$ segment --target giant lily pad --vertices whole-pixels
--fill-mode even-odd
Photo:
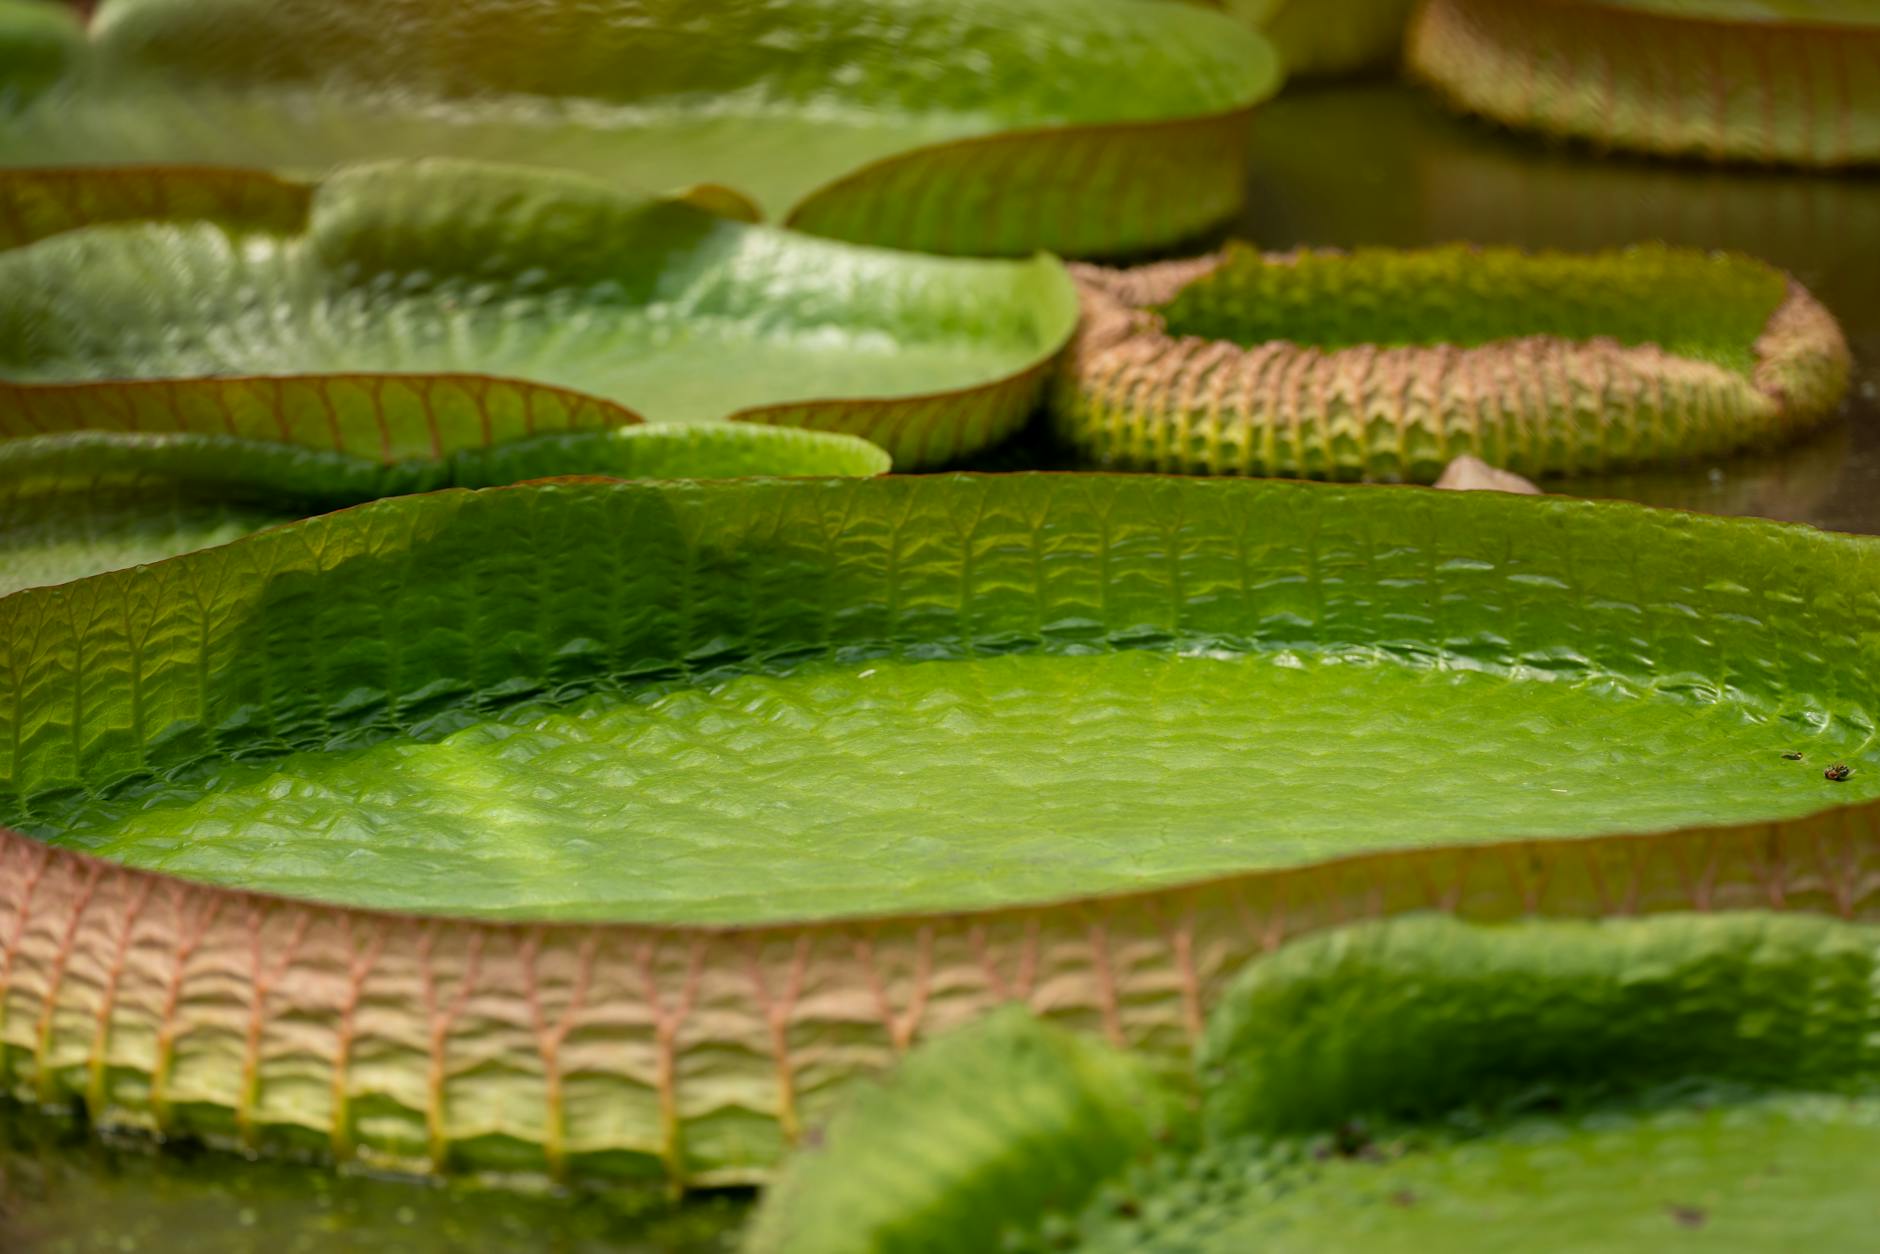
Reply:
[[[1747,258],[1649,246],[1598,254],[1525,254],[1509,249],[1360,250],[1267,256],[1236,244],[1217,256],[1119,271],[1081,267],[1086,317],[1063,373],[1057,410],[1064,437],[1104,464],[1157,470],[1432,481],[1453,457],[1467,454],[1524,474],[1587,472],[1718,452],[1779,439],[1825,419],[1847,390],[1850,356],[1838,325],[1805,289],[1777,269]]]
[[[118,569],[218,544],[272,525],[375,498],[448,486],[486,486],[561,475],[652,477],[877,474],[888,470],[887,454],[854,436],[736,423],[587,427],[490,442],[463,443],[459,430],[437,455],[386,460],[272,439],[186,432],[79,431],[0,441],[0,594]],[[490,413],[491,387],[483,393],[484,414]],[[432,397],[449,390],[433,383]],[[351,379],[355,389],[372,381]],[[328,399],[345,393],[334,385]]]
[[[1100,1046],[1012,1016],[923,1047],[877,1092],[865,1093],[837,1118],[822,1145],[800,1152],[765,1202],[746,1248],[754,1254],[837,1254],[888,1249],[1154,1251],[1510,1249],[1531,1244],[1538,1226],[1547,1248],[1657,1251],[1689,1236],[1692,1248],[1858,1247],[1870,1230],[1880,1136],[1880,1073],[1870,1039],[1879,1023],[1880,929],[1824,918],[1748,913],[1485,927],[1425,916],[1303,940],[1248,967],[1215,1014],[1199,1057],[1200,1135],[1157,1132],[1155,1112],[1174,1103]],[[987,1091],[1013,1095],[1010,1103],[973,1100]]]
[[[12,0],[0,9],[0,66],[19,101],[0,123],[0,162],[20,166],[174,163],[228,165],[318,177],[340,162],[445,154],[571,168],[629,188],[671,189],[704,182],[738,188],[775,220],[854,241],[967,253],[1116,252],[1176,241],[1231,214],[1244,193],[1246,119],[1279,78],[1269,47],[1227,18],[1184,4],[1104,0],[1068,7],[1054,0],[803,0],[715,3],[708,15],[650,0],[511,0],[447,6],[358,0],[111,0],[85,31],[51,31],[43,7]]]
[[[1077,301],[1060,264],[1047,258],[1016,262],[938,259],[845,245],[715,217],[685,202],[620,195],[579,176],[444,162],[354,168],[319,187],[298,230],[279,234],[210,221],[116,225],[69,231],[0,254],[0,377],[0,425],[14,431],[39,429],[35,413],[58,409],[66,384],[229,376],[291,381],[342,373],[505,376],[582,391],[656,421],[722,419],[827,428],[870,437],[905,467],[933,463],[988,444],[1029,415],[1047,364],[1072,331]],[[330,423],[316,390],[295,422]]]
[[[1843,168],[1880,162],[1880,79],[1871,68],[1880,52],[1880,14],[1868,0],[1546,0],[1537,4],[1504,0],[1435,0],[1421,8],[1412,25],[1407,55],[1414,70],[1460,106],[1507,123],[1623,148],[1727,160]]]
[[[1769,905],[1870,913],[1880,900],[1872,705],[1875,545],[1809,531],[1550,498],[1143,477],[958,477],[559,484],[386,499],[147,567],[0,598],[0,815],[28,835],[0,834],[0,1042],[13,1088],[43,1101],[83,1100],[99,1122],[419,1166],[751,1180],[858,1077],[930,1032],[1017,1000],[1165,1058],[1185,1050],[1228,977],[1253,953],[1335,920],[1435,907],[1479,917]]]

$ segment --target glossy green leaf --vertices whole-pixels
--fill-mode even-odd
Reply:
[[[98,573],[136,566],[219,544],[302,516],[295,512],[198,496],[183,490],[142,483],[128,492],[78,486],[65,493],[20,492],[0,495],[0,594],[60,583]]]
[[[35,834],[0,830],[0,913],[21,935],[0,1001],[0,1080],[37,1103],[86,1106],[94,1120],[263,1153],[314,1154],[407,1170],[753,1183],[854,1085],[920,1040],[1012,1001],[1171,1062],[1183,1057],[1232,973],[1254,954],[1337,920],[1439,908],[1477,918],[1779,905],[1872,918],[1880,899],[1871,683],[1880,636],[1875,543],[1798,529],[1546,497],[1143,477],[1021,475],[665,482],[585,481],[385,499],[146,567],[0,598],[0,817]]]
[[[1300,1196],[1301,1217],[1275,1216],[1290,1233],[1265,1248],[1314,1250],[1361,1233],[1379,1233],[1368,1247],[1380,1251],[1506,1248],[1541,1228],[1586,1248],[1651,1254],[1672,1248],[1715,1249],[1728,1241],[1745,1250],[1858,1247],[1869,1230],[1872,1197],[1880,1182],[1874,1166],[1880,1141],[1880,1101],[1776,1097],[1711,1110],[1697,1105],[1578,1121],[1534,1120],[1510,1126],[1489,1162],[1478,1144],[1464,1142],[1397,1170],[1393,1179],[1358,1172],[1311,1197]]]
[[[958,1250],[998,1250],[1003,1220],[1016,1209],[1077,1207],[1102,1180],[1150,1153],[1182,1120],[1180,1101],[1137,1060],[1009,1009],[919,1050],[884,1085],[859,1091],[839,1116],[774,1184],[742,1248],[754,1254],[814,1251],[820,1254],[914,1254],[935,1249],[936,1236]]]
[[[1023,262],[946,260],[861,248],[716,218],[685,203],[620,195],[578,176],[440,162],[355,168],[320,186],[302,229],[286,234],[238,232],[217,222],[149,223],[70,231],[0,255],[0,375],[21,386],[237,375],[289,379],[345,373],[502,376],[572,389],[625,407],[652,421],[728,419],[839,429],[872,438],[910,467],[981,448],[1026,418],[1044,367],[1072,332],[1076,301],[1061,266],[1045,257]],[[38,399],[19,387],[0,395],[0,422]]]
[[[841,1230],[846,1188],[862,1177],[884,1182],[865,1231],[908,1233],[899,1246],[942,1254],[992,1248],[1029,1251],[1153,1251],[1509,1249],[1539,1240],[1546,1248],[1659,1250],[1702,1228],[1691,1248],[1773,1249],[1802,1233],[1825,1248],[1855,1248],[1869,1229],[1880,1136],[1879,929],[1824,917],[1731,913],[1480,927],[1437,916],[1361,925],[1296,942],[1249,965],[1214,1014],[1200,1059],[1200,1095],[1209,1112],[1206,1139],[1146,1144],[1102,1185],[1044,1197],[1021,1177],[975,1195],[941,1162],[1015,1160],[1029,1130],[962,1113],[958,1088],[997,1093],[1029,1077],[950,1065],[939,1044],[917,1052],[888,1083],[904,1141],[929,1128],[958,1149],[884,1154],[859,1101],[832,1124],[827,1145],[794,1158],[760,1211],[748,1250],[813,1251]],[[978,1219],[970,1233],[947,1222],[970,1199]],[[1079,1080],[1066,1073],[1059,1103],[1074,1104]],[[1106,1090],[1085,1080],[1082,1101],[1096,1101]]]
[[[441,456],[384,461],[318,447],[216,434],[79,431],[0,441],[0,594],[144,563],[232,540],[271,525],[375,498],[453,486],[480,487],[565,475],[666,478],[704,478],[749,475],[871,475],[888,470],[888,455],[855,437],[746,424],[674,424],[572,430],[456,449]]]
[[[1270,48],[1227,18],[1188,5],[1127,0],[918,0],[884,4],[853,0],[721,0],[706,11],[666,0],[499,0],[471,5],[379,0],[112,0],[97,13],[75,67],[50,85],[34,54],[28,103],[0,121],[0,162],[16,166],[176,163],[240,166],[316,176],[345,161],[439,155],[561,166],[629,188],[666,189],[711,182],[744,192],[772,218],[861,242],[973,253],[1116,252],[1180,240],[1231,214],[1243,193],[1246,114],[1278,81]],[[0,56],[45,42],[43,15],[12,5],[0,11]]]
[[[1875,1051],[1880,930],[1825,918],[1730,914],[1480,928],[1441,918],[1408,919],[1313,937],[1249,967],[1211,1022],[1202,1074],[1215,1132],[1204,1152],[1141,1182],[1140,1220],[1092,1208],[1073,1250],[1504,1249],[1543,1228],[1549,1247],[1648,1251],[1669,1248],[1777,1249],[1799,1238],[1832,1249],[1859,1245],[1880,1176],[1864,1166],[1880,1146],[1880,1052]],[[1234,1132],[1283,1129],[1291,1138],[1260,1142]]]
[[[3,818],[72,847],[206,881],[372,906],[484,915],[725,923],[1035,902],[1312,861],[1358,850],[1772,819],[1880,795],[1880,757],[1866,738],[1870,544],[1811,533],[1554,500],[1288,486],[1020,476],[869,482],[582,486],[403,498],[280,531],[144,574],[11,601],[19,622],[12,665],[43,678],[5,714],[19,739]],[[149,604],[134,648],[90,608],[127,595]],[[87,693],[75,727],[67,684],[82,673]],[[1829,782],[1824,767],[1845,760],[1853,778]]]
[[[1432,0],[1418,9],[1408,40],[1406,57],[1413,71],[1459,107],[1505,123],[1619,148],[1728,161],[1840,168],[1880,163],[1880,76],[1872,71],[1880,49],[1880,10],[1863,0],[1595,0],[1591,3],[1533,5],[1509,0]]]
[[[1238,1254],[1250,1250],[1297,1254],[1349,1249],[1414,1254],[1436,1249],[1474,1254],[1523,1248],[1657,1254],[1661,1251],[1860,1249],[1871,1231],[1873,1194],[1880,1185],[1880,1098],[1783,1093],[1732,1097],[1700,1092],[1688,1098],[1603,1107],[1568,1115],[1531,1114],[1472,1128],[1349,1129],[1301,1143],[1230,1142],[1111,1186],[1079,1221],[1052,1224],[1049,1239],[1011,1246],[1021,1252]]]
[[[1673,915],[1647,921],[1546,922],[1484,928],[1435,914],[1346,929],[1300,941],[1243,971],[1212,1016],[1198,1062],[1213,1134],[1316,1132],[1351,1122],[1428,1122],[1466,1108],[1577,1107],[1612,1099],[1637,1100],[1676,1085],[1702,1084],[1849,1094],[1880,1089],[1880,992],[1880,929],[1819,916],[1728,913]]]

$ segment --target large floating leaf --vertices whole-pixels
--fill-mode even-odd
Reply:
[[[0,385],[0,593],[130,566],[221,543],[261,528],[382,496],[453,486],[486,486],[558,475],[689,477],[883,473],[890,464],[885,452],[855,437],[742,423],[642,425],[631,411],[563,389],[477,376],[327,375],[295,378],[203,379],[60,386]]]
[[[1880,1145],[1880,1057],[1870,1044],[1879,1021],[1880,930],[1835,920],[1744,914],[1484,928],[1435,917],[1364,926],[1298,942],[1247,969],[1215,1014],[1201,1058],[1200,1091],[1209,1127],[1201,1145],[1138,1138],[1101,1190],[1086,1174],[1074,1188],[1040,1191],[1026,1153],[1053,1132],[1066,1152],[1060,1172],[1095,1164],[1063,1120],[999,1118],[969,1094],[1040,1089],[1027,1062],[1056,1037],[1041,1025],[996,1020],[920,1050],[884,1086],[839,1115],[822,1145],[798,1154],[765,1201],[746,1247],[755,1254],[885,1249],[1155,1251],[1508,1249],[1528,1244],[1541,1223],[1547,1248],[1662,1250],[1684,1230],[1704,1228],[1702,1248],[1773,1248],[1801,1234],[1829,1249],[1863,1241],[1880,1172],[1867,1165]],[[1122,1090],[1091,1077],[1095,1059],[1057,1076],[1049,1111],[1086,1109]],[[850,1194],[872,1184],[865,1206]]]
[[[1840,167],[1880,162],[1880,77],[1873,68],[1880,51],[1880,10],[1866,0],[1595,0],[1530,4],[1501,0],[1435,0],[1418,10],[1407,52],[1412,68],[1460,106],[1505,122],[1619,147],[1728,160]]]
[[[904,467],[935,462],[990,443],[1027,417],[1046,364],[1072,331],[1077,303],[1060,265],[1044,257],[1025,262],[946,260],[861,248],[721,219],[682,202],[624,196],[576,176],[444,162],[356,168],[321,185],[301,228],[288,234],[239,232],[216,221],[124,225],[72,231],[0,254],[0,375],[18,386],[0,390],[0,428],[43,429],[37,413],[60,406],[45,384],[251,375],[283,380],[340,373],[504,375],[582,391],[657,421],[730,418],[849,431],[884,445]],[[300,398],[293,424],[366,421],[370,408],[336,421],[323,412],[328,397],[316,390]]]
[[[1595,471],[1725,451],[1789,435],[1826,418],[1846,392],[1850,356],[1839,326],[1809,293],[1779,270],[1748,258],[1651,247],[1582,255],[1458,247],[1266,256],[1236,244],[1217,256],[1126,270],[1080,269],[1087,313],[1058,388],[1057,423],[1067,439],[1105,464],[1156,470],[1431,481],[1453,457],[1466,454],[1527,474]]]
[[[23,100],[0,124],[0,162],[13,165],[205,163],[318,175],[339,162],[446,154],[573,168],[634,189],[723,184],[751,196],[770,217],[841,238],[940,251],[1105,253],[1177,241],[1229,215],[1243,196],[1247,111],[1277,86],[1275,62],[1265,42],[1226,18],[1185,4],[1100,0],[1068,6],[1054,0],[716,0],[707,8],[661,0],[496,0],[470,5],[378,0],[111,0],[98,13],[86,38],[50,34],[44,13],[14,0],[0,9],[0,67]]]
[[[1872,1198],[1880,1186],[1880,1098],[1777,1093],[1720,1101],[1710,1097],[1615,1106],[1570,1116],[1539,1114],[1507,1119],[1473,1135],[1443,1127],[1386,1132],[1380,1143],[1351,1142],[1335,1135],[1273,1149],[1241,1143],[1176,1168],[1173,1177],[1145,1179],[1141,1224],[1122,1219],[1129,1192],[1087,1223],[1086,1236],[1045,1248],[1114,1254],[1177,1249],[1197,1254],[1308,1254],[1355,1247],[1379,1254],[1419,1254],[1431,1250],[1486,1254],[1513,1249],[1596,1250],[1606,1254],[1860,1248],[1871,1230]]]
[[[1871,1036],[1880,1022],[1880,928],[1824,917],[1724,914],[1481,927],[1438,916],[1408,918],[1305,938],[1242,972],[1212,1017],[1199,1059],[1207,1120],[1212,1134],[1324,1132],[1357,1119],[1378,1123],[1436,1121],[1458,1110],[1580,1107],[1605,1100],[1650,1097],[1678,1084],[1867,1095],[1880,1091],[1880,1055]]]
[[[819,1254],[864,1254],[931,1249],[936,1237],[961,1250],[997,1250],[1004,1220],[1015,1210],[1075,1208],[1101,1180],[1149,1154],[1181,1121],[1180,1102],[1140,1061],[1010,1009],[984,1023],[918,1050],[885,1086],[860,1091],[820,1141],[832,1149],[807,1148],[772,1192],[744,1248],[751,1251],[815,1251]]]
[[[152,709],[172,665],[192,730],[136,719],[134,741],[99,757],[46,727],[24,744],[6,816],[73,846],[201,879],[362,905],[536,917],[727,922],[1010,904],[1172,882],[1389,846],[1662,828],[1793,815],[1880,792],[1880,758],[1853,730],[1869,717],[1865,690],[1786,648],[1770,627],[1711,628],[1700,647],[1674,616],[1641,656],[1633,617],[1585,619],[1589,563],[1627,603],[1695,595],[1700,612],[1729,615],[1714,592],[1638,584],[1633,564],[1690,561],[1679,529],[1622,510],[1612,521],[1628,559],[1610,564],[1540,537],[1565,514],[1552,501],[1506,517],[1513,536],[1447,537],[1445,520],[1473,517],[1425,497],[1206,491],[1204,485],[1020,478],[885,486],[753,485],[695,492],[596,488],[406,499],[226,551],[215,563],[227,636],[183,656],[130,657],[140,705]],[[1769,575],[1718,533],[1711,578],[1759,588]],[[1851,754],[1856,778],[1839,785],[1781,753]],[[94,718],[113,717],[96,660],[83,660]],[[18,664],[47,681],[76,660],[33,654]],[[149,629],[193,610],[168,593]],[[1839,582],[1826,572],[1799,582],[1812,599]],[[1548,621],[1511,640],[1506,615]],[[1790,546],[1824,545],[1826,538],[1776,532]]]
[[[861,1074],[927,1034],[1017,999],[1165,1058],[1182,1053],[1225,980],[1252,952],[1336,919],[1435,907],[1489,916],[1769,904],[1871,913],[1877,889],[1871,682],[1880,630],[1870,541],[1552,498],[1133,477],[1013,476],[644,484],[584,482],[384,500],[148,567],[0,599],[0,815],[41,838],[0,834],[0,937],[11,935],[0,1035],[17,1089],[46,1101],[82,1097],[100,1120],[419,1165],[749,1180]],[[260,888],[432,913],[428,919],[244,895]],[[212,881],[149,877],[73,848]],[[1600,833],[1683,827],[1643,842]]]
[[[456,447],[451,452],[386,461],[273,439],[244,438],[223,434],[80,431],[0,441],[0,594],[143,563],[231,540],[265,527],[379,497],[456,486],[479,487],[561,475],[698,478],[750,475],[871,475],[888,470],[887,454],[856,437],[739,423],[585,428]]]

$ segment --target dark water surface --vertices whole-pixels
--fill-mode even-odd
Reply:
[[[0,1115],[0,1254],[729,1254],[750,1201],[746,1195],[703,1196],[676,1208],[661,1193],[577,1197],[513,1192],[349,1174],[186,1149],[159,1154],[143,1143],[103,1143],[73,1121],[8,1109]]]
[[[1232,232],[1267,248],[1472,241],[1537,247],[1594,248],[1647,240],[1748,251],[1790,269],[1840,317],[1858,358],[1854,392],[1840,420],[1796,446],[1647,473],[1548,482],[1549,490],[1805,522],[1840,530],[1880,531],[1880,179],[1660,164],[1544,144],[1452,117],[1406,86],[1371,84],[1298,90],[1265,109],[1258,123],[1249,207]],[[405,1254],[626,1251],[696,1254],[728,1249],[742,1201],[714,1197],[672,1213],[659,1199],[524,1197],[353,1176],[206,1154],[156,1156],[141,1148],[100,1145],[63,1123],[0,1113],[0,1248],[5,1254],[143,1252],[150,1254]],[[986,469],[1066,465],[1044,437],[1032,434],[982,461]]]

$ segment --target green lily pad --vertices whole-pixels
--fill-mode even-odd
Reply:
[[[1880,756],[1841,792],[1778,754],[1788,742],[1777,712],[1647,698],[1602,678],[1540,686],[1490,674],[1443,674],[1308,654],[1297,669],[1258,655],[1183,657],[1142,650],[1087,656],[1019,655],[939,661],[873,656],[679,687],[663,685],[489,717],[433,741],[392,740],[344,750],[321,746],[78,800],[33,814],[30,827],[64,846],[200,881],[382,908],[506,917],[738,924],[893,910],[930,911],[1008,905],[1294,865],[1366,849],[1721,822],[1880,792]],[[959,778],[977,780],[970,808],[952,801]],[[636,859],[622,860],[615,831],[632,831]],[[1036,722],[1059,719],[1053,742],[1040,745]],[[1273,807],[1266,822],[1246,823],[1252,805]],[[295,833],[324,832],[302,848]]]
[[[1086,315],[1058,387],[1057,420],[1063,437],[1103,464],[1157,470],[1431,482],[1455,456],[1470,455],[1523,474],[1588,472],[1721,452],[1785,437],[1826,419],[1846,394],[1850,356],[1839,326],[1809,293],[1779,270],[1748,258],[1651,246],[1593,254],[1527,254],[1504,248],[1371,249],[1265,256],[1241,244],[1215,256],[1119,271],[1079,267]]]
[[[526,0],[443,7],[362,0],[115,0],[57,44],[40,9],[13,1],[0,10],[0,63],[25,66],[5,79],[23,99],[0,123],[0,163],[17,166],[178,163],[232,166],[319,177],[343,162],[439,155],[565,167],[626,188],[667,189],[705,183],[737,188],[774,220],[860,242],[964,253],[1119,252],[1179,241],[1232,214],[1244,193],[1246,123],[1251,106],[1277,89],[1278,71],[1268,45],[1227,18],[1184,4],[1099,0],[1069,8],[1053,0],[921,0],[884,6],[841,0],[716,4],[708,24],[682,7],[631,0],[546,6]]]
[[[1085,1149],[1098,1141],[1057,1114],[1130,1092],[1086,1080],[1096,1062],[1056,1075],[1050,1105],[1034,1100],[1009,1114],[971,1094],[1040,1088],[1023,1062],[1057,1037],[1037,1022],[997,1018],[927,1047],[834,1119],[823,1142],[796,1155],[764,1202],[745,1247],[754,1254],[888,1249],[1149,1251],[1509,1249],[1544,1229],[1548,1248],[1665,1249],[1690,1235],[1691,1248],[1769,1249],[1801,1233],[1829,1248],[1857,1246],[1871,1223],[1872,1159],[1880,1143],[1880,1063],[1869,1043],[1880,1015],[1872,984],[1880,962],[1880,929],[1829,918],[1744,913],[1585,923],[1532,922],[1489,928],[1434,916],[1357,927],[1300,941],[1248,966],[1215,1013],[1200,1058],[1198,1095],[1206,1133],[1123,1138],[1104,1164]],[[1055,1154],[1066,1180],[1041,1192],[1030,1164]]]
[[[820,1138],[833,1152],[809,1148],[772,1190],[744,1247],[751,1251],[911,1251],[930,1248],[937,1233],[958,1250],[998,1250],[1001,1230],[1013,1210],[1074,1206],[1101,1180],[1145,1156],[1184,1121],[1179,1099],[1141,1061],[1008,1008],[973,1029],[947,1036],[914,1053],[886,1085],[861,1090]]]
[[[1398,1254],[1431,1250],[1492,1251],[1526,1247],[1656,1254],[1661,1251],[1765,1251],[1804,1246],[1823,1249],[1858,1248],[1870,1230],[1872,1196],[1880,1184],[1880,1099],[1778,1094],[1725,1101],[1703,1100],[1600,1109],[1576,1117],[1534,1116],[1512,1119],[1474,1135],[1436,1132],[1396,1157],[1397,1142],[1387,1142],[1382,1163],[1338,1156],[1314,1159],[1319,1146],[1290,1146],[1261,1155],[1248,1145],[1196,1166],[1168,1186],[1169,1199],[1204,1196],[1235,1176],[1265,1176],[1246,1189],[1256,1201],[1205,1201],[1161,1227],[1093,1224],[1087,1241],[1057,1248],[1090,1251],[1184,1250],[1202,1254],[1257,1249],[1287,1254],[1346,1247]]]
[[[581,391],[657,421],[726,419],[827,428],[870,437],[906,467],[932,463],[987,445],[1027,417],[1046,367],[1075,325],[1076,299],[1059,263],[946,260],[860,248],[721,219],[677,201],[621,195],[576,176],[439,162],[358,168],[336,176],[315,192],[304,225],[289,234],[238,232],[217,222],[125,224],[63,233],[0,255],[0,375],[17,386],[0,393],[0,425],[32,431],[39,389],[82,382],[255,376],[280,380],[353,373],[503,376]]]
[[[1352,1121],[1411,1125],[1440,1121],[1459,1111],[1559,1110],[1734,1088],[1880,1096],[1880,1057],[1868,1039],[1880,1018],[1873,980],[1880,967],[1880,927],[1821,915],[1726,912],[1592,921],[1528,921],[1488,928],[1433,914],[1370,924],[1303,939],[1242,970],[1211,1018],[1198,1058],[1206,1120],[1213,1136],[1325,1132]]]
[[[1427,575],[1401,592],[1365,565],[1378,519],[1423,518],[1429,547],[1400,563],[1499,562],[1505,538],[1452,550],[1435,530],[1448,508],[1361,496],[1299,501],[1345,540],[1285,520],[1215,515],[1216,502],[1151,483],[1092,487],[1021,478],[861,493],[832,488],[726,489],[709,540],[666,518],[701,497],[603,491],[408,499],[227,554],[274,572],[246,593],[210,668],[228,672],[234,718],[252,665],[306,693],[291,705],[240,714],[238,727],[149,773],[50,758],[47,775],[22,768],[6,817],[66,846],[197,880],[371,907],[531,918],[730,923],[1017,904],[1292,865],[1368,849],[1749,821],[1880,794],[1880,755],[1850,731],[1869,715],[1858,705],[1816,730],[1828,678],[1762,687],[1738,669],[1760,666],[1761,632],[1678,681],[1558,627],[1512,653],[1494,642],[1504,594],[1451,611],[1444,629],[1472,642],[1469,664],[1453,665],[1438,639],[1384,650],[1376,626],[1423,613]],[[1215,611],[1201,629],[1170,601],[1170,545],[1223,546],[1252,527],[1280,590],[1260,610]],[[382,636],[426,640],[435,629],[404,614],[490,617],[488,630],[523,631],[508,662],[461,654],[386,655]],[[628,588],[679,616],[650,636],[537,623],[545,595],[579,598],[559,613],[623,615]],[[965,578],[1001,589],[996,617],[969,636],[949,614],[912,638],[897,620],[925,605],[922,579],[939,579],[957,613],[990,613],[962,590]],[[1578,596],[1546,558],[1519,585],[1522,614],[1567,617]],[[1084,569],[1070,604],[1051,609],[1030,546],[1048,542]],[[415,523],[441,529],[404,558],[359,562],[343,556]],[[1780,756],[1800,743],[1849,756],[1857,775],[1841,785]],[[627,558],[558,550],[566,528],[635,537]],[[279,562],[310,544],[333,575],[288,579]],[[277,615],[295,623],[293,655],[238,641],[272,639]],[[1324,561],[1341,571],[1338,607],[1318,605]],[[310,643],[355,639],[361,672]],[[570,560],[587,573],[559,594],[539,585]],[[709,562],[704,584],[662,582],[696,562]],[[1145,647],[1102,647],[1119,633],[1149,633]],[[782,509],[808,554],[775,536]],[[427,593],[415,602],[404,561],[418,562]],[[1546,506],[1509,523],[1532,528],[1560,514]],[[1112,584],[1144,598],[1105,610]],[[1294,497],[1234,497],[1236,512]],[[636,858],[620,858],[617,832],[632,832]],[[971,805],[958,803],[957,781],[975,779]],[[940,523],[964,550],[936,549]]]
[[[0,594],[59,583],[107,571],[128,568],[223,543],[299,517],[296,512],[196,496],[184,490],[167,490],[146,483],[129,492],[92,491],[78,482],[61,494],[22,491],[0,496]]]
[[[0,595],[166,558],[231,540],[266,527],[375,498],[453,486],[480,487],[566,475],[681,478],[753,475],[872,475],[888,470],[888,455],[854,436],[744,424],[670,424],[576,429],[458,447],[437,456],[388,461],[281,441],[189,432],[76,431],[0,441]]]
[[[1880,48],[1880,12],[1862,0],[1607,0],[1538,6],[1501,0],[1435,0],[1419,9],[1407,43],[1410,67],[1457,106],[1505,123],[1609,146],[1708,159],[1837,168],[1880,162],[1880,78],[1871,69]]]
[[[0,813],[0,903],[0,916],[22,920],[0,1021],[0,1072],[36,1101],[84,1101],[96,1119],[233,1144],[433,1169],[751,1181],[839,1096],[921,1036],[1019,999],[1163,1058],[1183,1052],[1234,966],[1267,944],[1340,918],[1413,909],[1619,911],[1754,902],[1870,910],[1880,756],[1871,743],[1872,541],[1548,497],[1138,477],[1019,475],[807,480],[586,481],[386,499],[150,566],[0,598]],[[121,944],[152,958],[113,966]]]

